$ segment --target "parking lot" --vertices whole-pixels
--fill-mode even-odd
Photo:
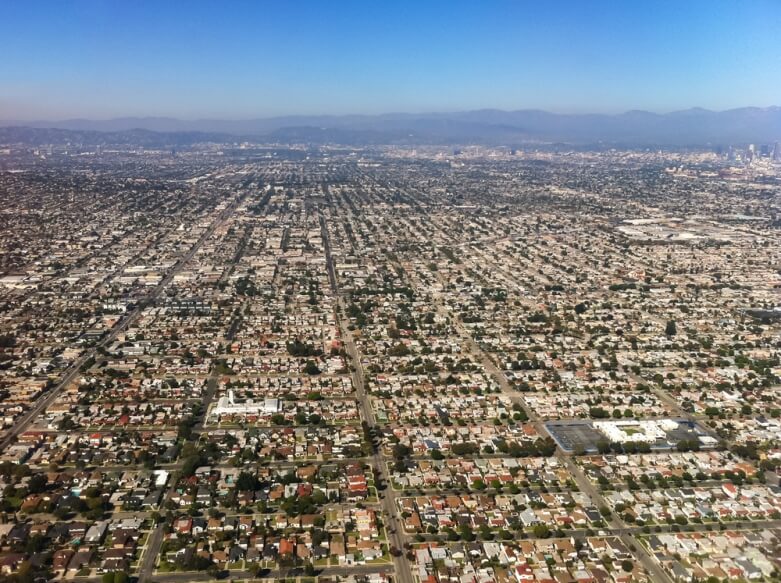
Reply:
[[[580,450],[590,453],[597,453],[597,443],[605,439],[605,437],[595,429],[589,421],[555,421],[546,423],[545,426],[552,437],[563,450],[569,453]]]

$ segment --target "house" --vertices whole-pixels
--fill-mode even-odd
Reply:
[[[669,567],[674,579],[677,581],[689,582],[693,581],[693,576],[691,568],[688,568],[678,561],[673,561]]]
[[[182,534],[188,534],[192,529],[193,519],[188,516],[183,516],[176,520],[174,527],[175,531]]]
[[[129,563],[128,557],[123,549],[109,549],[103,554],[103,558],[99,570],[103,572],[123,571],[127,570]]]
[[[84,537],[84,541],[89,544],[98,544],[102,542],[106,534],[108,526],[108,521],[100,521],[95,523],[87,529]]]
[[[228,557],[228,561],[232,563],[240,561],[244,558],[245,554],[245,550],[241,546],[237,545],[233,545],[230,549]]]
[[[61,571],[65,570],[72,557],[75,552],[70,549],[59,549],[54,552],[52,559],[52,567],[55,572]]]
[[[93,552],[92,549],[86,548],[80,548],[73,556],[68,565],[67,570],[73,572],[77,572],[88,566],[92,560],[93,556]]]
[[[334,537],[331,542],[329,547],[330,555],[334,556],[341,560],[344,559],[346,552],[344,542],[336,539],[338,537]]]
[[[69,524],[69,537],[73,540],[83,540],[86,534],[88,527],[87,523],[81,522],[73,522]]]
[[[28,539],[29,533],[31,528],[29,523],[18,523],[13,526],[7,535],[7,539],[9,543],[14,544],[19,544],[24,543]]]
[[[294,555],[296,547],[294,541],[286,538],[282,538],[279,542],[279,556]]]
[[[11,553],[0,558],[0,573],[6,575],[10,575],[16,572],[21,564],[25,559],[25,555],[18,553]]]

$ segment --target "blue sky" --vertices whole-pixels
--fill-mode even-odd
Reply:
[[[560,112],[616,112],[639,108],[660,112],[697,106],[714,109],[781,104],[781,0],[688,0],[458,1],[418,0],[413,2],[277,0],[273,1],[125,0],[8,0],[0,3],[0,36],[3,40],[3,55],[0,59],[0,119],[59,119],[73,117],[162,116],[235,119],[292,114],[323,114],[450,111],[485,108],[518,109],[537,108]]]

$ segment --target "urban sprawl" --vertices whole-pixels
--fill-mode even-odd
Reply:
[[[180,582],[216,579],[431,583],[580,583],[772,581],[781,573],[781,154],[778,145],[688,151],[385,147],[207,144],[170,151],[126,146],[7,145],[0,154],[0,581]]]

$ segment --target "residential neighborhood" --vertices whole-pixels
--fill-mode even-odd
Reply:
[[[380,146],[376,147],[211,143],[178,149],[9,146],[0,157],[0,184],[6,204],[0,213],[0,581],[142,581],[272,580],[373,583],[777,581],[781,567],[781,344],[779,199],[781,167],[767,156],[751,164],[710,151],[581,150]]]

